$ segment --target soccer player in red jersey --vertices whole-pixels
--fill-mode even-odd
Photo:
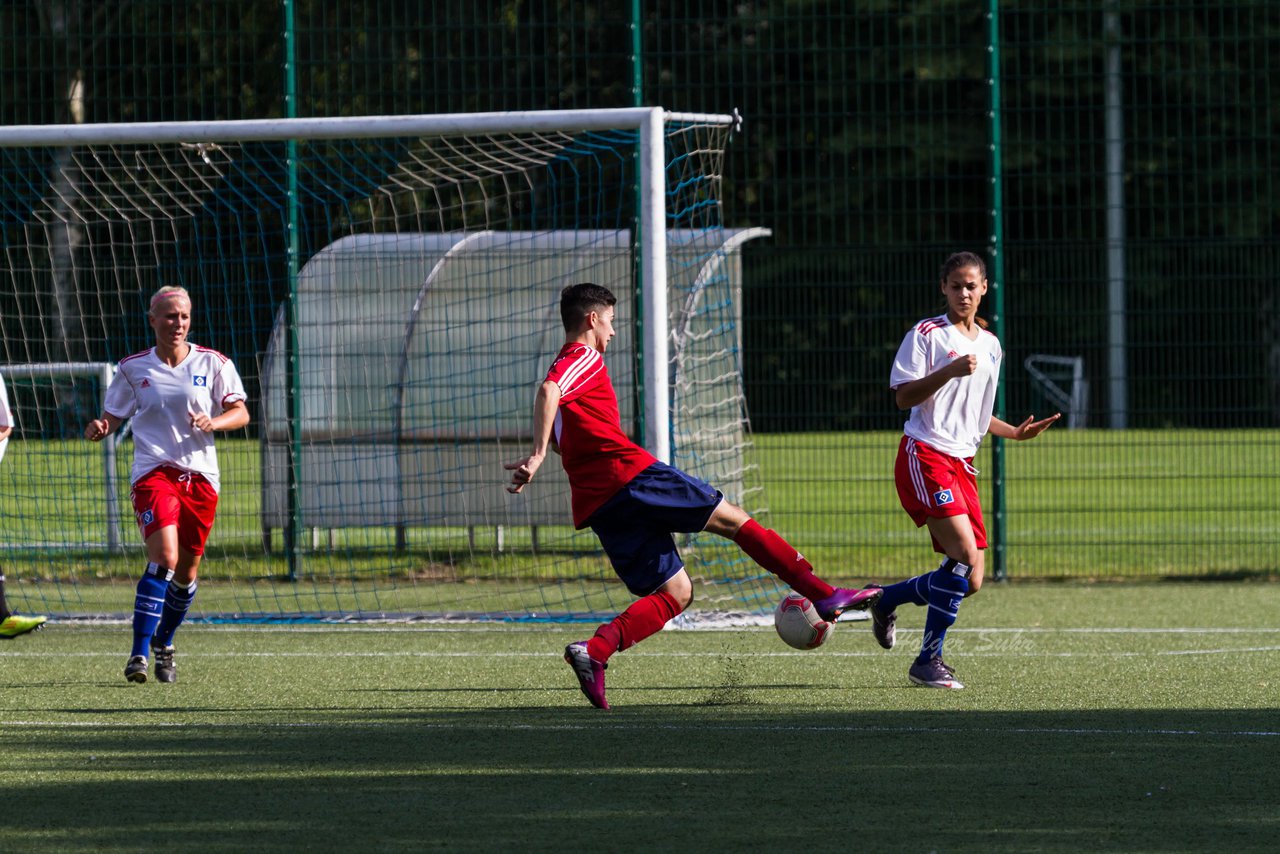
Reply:
[[[146,682],[149,650],[155,658],[155,677],[162,682],[176,682],[173,635],[188,611],[197,589],[197,572],[215,516],[220,478],[213,433],[238,429],[250,423],[243,384],[234,364],[223,354],[187,341],[192,315],[192,302],[185,288],[161,287],[151,298],[148,319],[157,340],[154,347],[123,359],[108,389],[102,415],[85,426],[84,438],[100,442],[131,417],[135,448],[131,474],[133,505],[149,561],[137,587],[133,623],[133,646],[124,672],[128,682]]]
[[[751,558],[812,601],[824,619],[833,620],[846,610],[865,610],[882,594],[878,588],[855,589],[835,588],[818,578],[806,559],[774,531],[764,528],[710,485],[660,461],[630,440],[622,431],[616,396],[603,357],[614,334],[616,296],[602,286],[585,282],[564,288],[559,306],[567,337],[535,397],[533,447],[530,455],[504,465],[512,474],[509,492],[520,493],[536,475],[550,448],[559,452],[570,484],[573,521],[577,528],[593,528],[620,579],[638,599],[614,619],[600,626],[589,640],[568,644],[564,654],[589,702],[597,708],[608,709],[603,672],[611,656],[647,638],[688,607],[692,600],[692,585],[671,533],[707,531],[734,540]]]
[[[946,630],[955,622],[962,599],[979,591],[983,578],[987,539],[972,462],[981,441],[988,432],[1005,439],[1024,440],[1035,438],[1059,419],[1060,413],[1036,422],[1033,415],[1016,427],[992,415],[1003,355],[999,342],[976,312],[988,287],[984,262],[972,252],[959,252],[947,257],[940,270],[941,290],[948,308],[944,314],[922,320],[909,330],[897,353],[889,381],[899,409],[910,410],[895,465],[895,479],[900,502],[917,527],[928,525],[934,549],[944,557],[937,570],[886,587],[882,598],[871,608],[873,636],[885,650],[895,644],[896,607],[907,602],[928,608],[921,652],[907,673],[912,683],[928,687],[956,689],[964,688],[941,656]]]

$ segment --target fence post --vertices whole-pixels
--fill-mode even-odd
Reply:
[[[300,215],[298,193],[298,150],[296,140],[290,139],[285,142],[287,163],[287,270],[289,286],[287,305],[287,354],[286,406],[288,411],[289,458],[287,494],[287,519],[283,537],[289,580],[297,580],[303,531],[300,490],[303,456],[302,433],[302,404],[300,390],[298,276],[300,269]],[[297,69],[294,8],[293,0],[284,0],[284,15],[285,89],[284,96],[286,117],[292,119],[298,116],[296,73]]]
[[[1004,261],[1004,241],[1002,217],[1002,158],[1000,72],[1000,52],[998,0],[988,0],[988,61],[990,149],[990,242],[988,250],[991,266],[988,277],[991,283],[990,312],[993,333],[1000,339],[1007,352],[1003,305]],[[1004,439],[992,436],[992,528],[989,546],[993,576],[997,581],[1006,579],[1007,509],[1005,475],[1006,469]],[[1004,382],[1001,376],[994,407],[995,415],[1001,418],[1005,416]]]

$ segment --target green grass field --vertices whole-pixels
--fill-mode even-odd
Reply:
[[[1016,579],[1274,578],[1280,575],[1280,505],[1273,496],[1280,477],[1280,434],[1275,431],[1071,431],[1054,429],[1034,442],[1007,445],[1007,552],[1009,576]],[[200,614],[326,615],[611,612],[629,602],[602,556],[593,533],[545,525],[535,553],[527,528],[506,529],[504,550],[498,550],[493,528],[410,528],[407,550],[396,552],[391,529],[358,527],[311,533],[292,580],[276,532],[274,552],[262,551],[258,446],[250,439],[219,441],[225,484],[196,607]],[[757,435],[755,452],[765,523],[779,530],[811,560],[825,578],[850,584],[897,580],[936,564],[927,539],[900,511],[890,474],[898,433]],[[25,610],[61,614],[122,614],[128,609],[143,554],[125,505],[121,555],[100,548],[64,545],[103,539],[102,448],[83,442],[13,441],[0,470],[0,563],[9,574],[10,596]],[[686,553],[706,578],[740,579],[756,572],[732,547],[717,553],[715,537],[703,537]],[[977,460],[989,525],[995,528],[991,450],[984,447]],[[697,608],[717,608],[720,592],[729,607],[744,608],[741,593],[723,585],[698,591]],[[131,448],[126,443],[116,462],[125,479]]]
[[[59,624],[0,646],[0,846],[7,851],[289,851],[667,851],[803,851],[838,848],[920,852],[1273,851],[1280,828],[1280,684],[1280,583],[992,584],[966,603],[946,652],[968,689],[950,693],[909,687],[905,676],[924,618],[917,608],[902,611],[899,647],[887,653],[876,648],[865,623],[843,624],[825,648],[804,654],[786,649],[769,629],[665,632],[614,658],[609,673],[611,713],[590,709],[559,656],[563,644],[587,633],[585,627],[185,627],[179,634],[179,684],[129,685],[121,675],[128,644],[126,627]]]
[[[1280,431],[1053,430],[1031,443],[1007,443],[1007,526],[1010,573],[1022,577],[1137,577],[1265,574],[1280,571],[1280,505],[1274,499],[1274,485],[1280,478]],[[823,566],[887,566],[886,578],[913,566],[928,543],[900,512],[891,471],[899,433],[898,432],[756,435],[753,457],[769,520]],[[29,560],[40,548],[21,554],[25,543],[103,540],[102,448],[82,441],[13,443],[0,470],[0,533],[4,545]],[[212,546],[238,558],[229,573],[256,577],[280,573],[279,533],[274,556],[262,554],[258,444],[253,440],[219,439],[224,485]],[[410,548],[422,561],[489,568],[493,532],[480,527],[474,546],[463,529],[411,529]],[[357,571],[378,565],[392,545],[390,530],[353,527],[321,534],[320,553]],[[564,528],[543,528],[542,542],[570,550],[595,548],[591,533],[573,535],[566,520]],[[990,528],[995,526],[990,443],[976,458]],[[124,543],[132,547],[137,534],[130,522],[126,488],[122,490]],[[126,482],[132,447],[126,442],[117,459],[121,480]],[[514,528],[506,533],[513,549],[527,543],[526,531]],[[526,572],[545,568],[534,560],[523,562]],[[100,570],[111,573],[116,565],[104,556]],[[131,576],[136,561],[120,559]],[[506,476],[495,470],[495,483]]]
[[[1280,431],[1247,430],[1063,430],[1055,427],[1032,442],[1006,442],[1007,571],[1014,578],[1049,578],[1250,576],[1280,572],[1280,503],[1275,500],[1275,484],[1280,481]],[[756,437],[772,523],[804,548],[816,565],[866,565],[905,568],[919,560],[918,545],[927,549],[927,538],[911,526],[899,506],[891,474],[900,433],[774,434]],[[992,447],[987,441],[975,459],[988,529],[995,529]]]

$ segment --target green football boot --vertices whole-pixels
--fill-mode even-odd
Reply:
[[[40,629],[47,620],[46,616],[32,616],[12,614],[0,623],[0,639],[8,640]]]

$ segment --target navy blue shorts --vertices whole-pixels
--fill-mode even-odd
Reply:
[[[706,483],[664,463],[657,462],[642,471],[588,518],[587,523],[596,533],[618,576],[635,596],[643,596],[653,593],[684,567],[673,537],[672,532],[692,533],[702,531],[723,497],[722,493]]]

